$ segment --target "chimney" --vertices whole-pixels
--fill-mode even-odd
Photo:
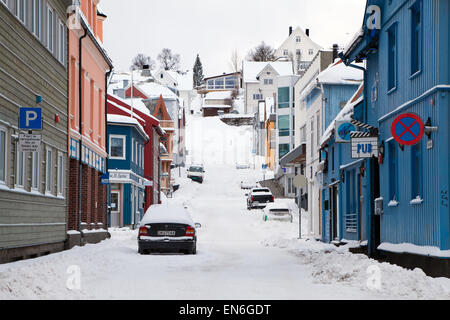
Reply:
[[[333,44],[333,63],[335,59],[338,58],[338,54],[339,48],[338,44]]]
[[[306,34],[309,38],[310,32],[310,30],[308,29],[306,29]]]
[[[150,67],[149,65],[143,65],[142,71],[141,74],[143,77],[149,77],[151,76],[151,72]]]
[[[291,35],[293,30],[292,26],[290,26],[289,29],[289,37]]]

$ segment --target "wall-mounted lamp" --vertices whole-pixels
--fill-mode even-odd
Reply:
[[[360,174],[363,178],[365,175],[366,169],[363,161],[360,167],[359,168]]]
[[[428,138],[429,139],[431,139],[431,134],[432,132],[436,132],[438,131],[438,127],[433,127],[431,122],[431,118],[429,117],[428,116],[427,123],[426,121],[424,131]]]

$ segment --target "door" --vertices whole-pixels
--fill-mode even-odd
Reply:
[[[374,214],[374,200],[380,197],[380,183],[379,168],[379,164],[377,159],[372,158],[371,160],[372,174],[373,192],[372,205],[371,203],[372,209],[373,225],[372,229],[373,233],[373,244],[372,251],[374,256],[377,257],[377,252],[376,248],[380,245],[380,221],[381,217]]]
[[[338,221],[337,217],[338,213],[338,194],[337,186],[335,185],[331,187],[330,188],[330,237],[330,241],[339,240],[338,237]]]
[[[121,227],[120,222],[120,214],[121,210],[120,197],[120,191],[115,190],[117,191],[111,191],[111,227]]]

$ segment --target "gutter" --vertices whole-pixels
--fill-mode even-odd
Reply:
[[[109,141],[107,132],[108,132],[107,110],[108,100],[108,92],[107,92],[110,81],[112,77],[113,68],[111,66],[109,70],[109,71],[105,73],[105,90],[104,94],[105,98],[105,133],[104,131],[105,137],[105,150],[107,155],[105,161],[105,168],[104,173],[108,173],[108,169],[109,147]],[[106,185],[107,190],[106,213],[106,227],[109,227],[110,225],[110,184]]]

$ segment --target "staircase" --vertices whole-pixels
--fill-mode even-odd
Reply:
[[[286,198],[284,195],[283,189],[276,179],[271,179],[270,180],[260,181],[259,184],[263,187],[269,188],[275,198]]]

